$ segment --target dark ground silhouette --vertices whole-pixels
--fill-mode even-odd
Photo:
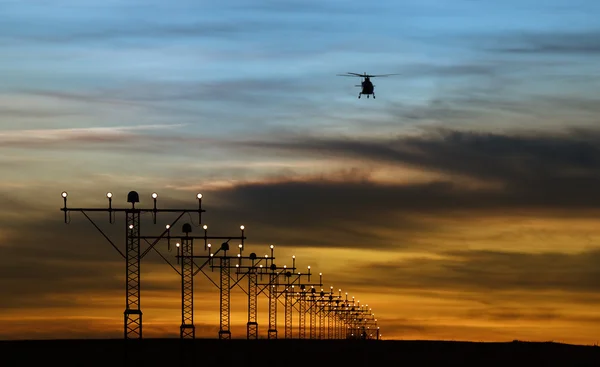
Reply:
[[[424,341],[326,340],[225,340],[203,339],[190,340],[168,339],[127,340],[129,345],[127,354],[125,340],[57,340],[35,341],[0,341],[0,366],[41,366],[48,364],[63,366],[162,366],[271,366],[277,364],[285,367],[302,366],[422,366],[561,366],[567,367],[584,366],[600,366],[600,347],[550,343],[529,343],[525,342],[491,343]]]

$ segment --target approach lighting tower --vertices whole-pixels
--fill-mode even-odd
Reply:
[[[296,298],[292,303],[292,307],[296,309],[298,313],[298,339],[305,339],[306,327],[305,323],[306,321],[306,313],[310,311],[310,307],[307,309],[307,290],[309,286],[312,294],[315,289],[314,286],[322,287],[322,273],[319,274],[319,282],[314,284],[310,284],[311,271],[311,267],[307,266],[308,272],[306,273],[298,273],[294,275],[298,277],[292,281],[292,289],[295,290],[297,285],[297,290],[295,294]],[[307,284],[301,281],[303,276],[307,277]],[[290,326],[289,328],[290,336],[292,335],[291,326],[291,315],[290,318]],[[299,281],[298,285],[295,281]]]
[[[272,259],[266,269],[263,268],[259,274],[261,279],[263,275],[268,276],[268,283],[264,284],[257,284],[264,287],[258,292],[258,295],[267,291],[268,303],[268,324],[267,339],[277,339],[278,335],[277,326],[277,305],[280,293],[279,288],[280,284],[279,279],[280,277],[292,272],[295,270],[295,257],[294,255],[293,260],[292,268],[288,268],[287,265],[280,267],[275,264]],[[270,245],[271,254],[271,258],[274,259],[274,245]]]
[[[293,311],[295,308],[299,315],[298,325],[299,338],[303,338],[305,307],[305,304],[301,295],[306,286],[310,286],[311,284],[302,283],[301,281],[303,277],[307,277],[307,282],[310,282],[311,276],[310,265],[307,268],[307,273],[288,271],[284,272],[286,284],[279,284],[284,286],[284,291],[278,291],[278,297],[284,294],[284,329],[285,339],[293,339]],[[293,269],[296,270],[295,260],[295,256],[292,256],[293,260]],[[320,283],[311,285],[322,286],[322,277],[320,277]]]
[[[265,261],[265,265],[268,264],[268,260],[274,260],[273,256],[270,257],[267,255],[263,258],[257,256],[256,253],[251,253],[248,258],[244,257],[241,258],[250,260],[250,265],[241,264],[240,266],[236,266],[236,275],[242,275],[242,278],[238,278],[234,286],[240,282],[244,277],[248,278],[247,288],[248,304],[247,313],[248,311],[247,326],[247,339],[258,339],[258,317],[257,319],[258,304],[257,300],[258,296],[258,278],[265,268],[266,267],[260,262]]]
[[[203,272],[203,268],[209,264],[215,254],[211,252],[208,240],[227,240],[227,242],[235,239],[241,241],[240,248],[241,248],[246,238],[244,234],[244,226],[240,226],[241,236],[209,236],[207,231],[209,226],[203,225],[204,234],[197,236],[190,235],[193,226],[189,223],[184,223],[182,227],[183,235],[179,237],[170,235],[172,230],[170,225],[166,226],[166,236],[157,237],[151,236],[142,236],[141,238],[147,241],[152,240],[167,239],[168,248],[171,249],[171,238],[177,238],[181,241],[175,244],[177,251],[176,257],[179,265],[180,263],[180,270],[173,268],[181,277],[182,317],[182,322],[180,328],[180,339],[195,339],[194,311],[193,307],[194,293],[194,278],[199,272]],[[204,240],[204,249],[209,251],[209,256],[196,256],[194,253],[195,240]],[[207,260],[199,265],[193,260],[197,258],[203,258]],[[220,253],[220,249],[216,252]]]
[[[170,226],[175,225],[180,218],[187,213],[198,213],[198,223],[201,223],[201,213],[205,211],[202,207],[202,195],[197,193],[198,209],[157,209],[157,192],[152,193],[153,208],[138,208],[135,204],[140,202],[139,194],[135,191],[130,191],[127,195],[127,201],[132,206],[128,208],[116,208],[112,206],[113,193],[107,192],[108,206],[103,208],[73,208],[67,207],[67,191],[61,193],[64,205],[60,210],[64,212],[65,224],[70,222],[70,212],[81,212],[125,260],[126,270],[126,302],[124,314],[124,339],[142,339],[142,313],[140,303],[140,270],[141,260],[150,250],[158,251],[155,247],[156,243],[168,232],[165,229],[143,253],[140,248],[141,226],[140,214],[151,213],[155,225],[158,213],[180,213]],[[109,223],[114,223],[116,213],[125,212],[125,253],[107,236],[87,213],[90,212],[103,212],[108,213]]]

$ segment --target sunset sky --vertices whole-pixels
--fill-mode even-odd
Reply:
[[[157,191],[159,207],[194,207],[196,192],[204,194],[204,221],[215,234],[239,235],[239,225],[246,225],[247,251],[265,254],[273,243],[278,264],[290,264],[294,254],[300,267],[323,273],[325,286],[339,288],[374,308],[384,339],[430,339],[492,341],[528,340],[591,344],[600,342],[600,119],[600,2],[592,0],[383,0],[372,2],[329,0],[231,0],[215,2],[191,0],[0,0],[0,196],[0,339],[96,338],[123,337],[124,261],[83,216],[74,212],[68,225],[63,222],[61,191],[69,191],[69,206],[107,206],[106,191],[114,192],[113,206],[124,207],[128,191],[139,191],[142,206],[151,207],[150,193]],[[180,322],[180,277],[153,252],[142,263],[142,306],[145,337],[178,337]],[[195,317],[198,336],[217,337],[219,302],[217,289],[200,275],[196,279]],[[358,99],[357,79],[335,76],[347,72],[401,75],[374,79],[377,99]],[[232,337],[245,337],[245,295],[236,289],[232,311]],[[124,217],[109,225],[106,215],[93,214],[95,222],[123,247]],[[158,234],[173,217],[164,215],[156,226],[145,222],[145,233]],[[266,298],[260,302],[260,333],[266,335]],[[173,263],[176,259],[163,242],[158,248]]]

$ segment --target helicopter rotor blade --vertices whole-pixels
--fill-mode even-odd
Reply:
[[[381,74],[379,75],[367,75],[370,77],[385,77],[395,75],[401,75],[399,74]]]
[[[374,75],[363,73],[363,74],[348,72],[345,74],[336,74],[339,76],[345,76],[358,77],[365,78],[380,77],[384,77],[396,75],[402,75],[400,74],[395,73],[393,74],[380,74]]]
[[[340,76],[349,76],[364,77],[364,75],[356,73],[348,72],[345,74],[337,74]]]

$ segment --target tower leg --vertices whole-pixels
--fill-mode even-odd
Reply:
[[[331,301],[328,303],[327,310],[327,339],[333,339],[333,317]]]
[[[220,262],[220,322],[219,339],[231,339],[231,335],[229,327],[230,323],[230,259],[227,257],[221,257]]]
[[[257,307],[257,278],[256,269],[252,268],[248,274],[248,311],[247,334],[247,339],[258,339]]]
[[[181,271],[182,283],[181,287],[182,297],[182,323],[180,327],[180,339],[195,339],[195,327],[193,317],[193,247],[193,239],[183,239],[181,246]]]
[[[299,339],[305,339],[305,317],[306,311],[305,307],[306,303],[306,294],[304,290],[302,290],[301,293],[299,303],[299,312],[298,310],[299,318]]]
[[[333,317],[334,329],[334,339],[339,339],[339,326],[338,322],[339,320],[338,315],[337,306],[335,306],[334,311]]]
[[[140,307],[140,210],[132,209],[126,211],[126,308],[124,312],[124,335],[125,339],[142,339],[142,313]]]
[[[271,274],[270,277],[268,297],[269,301],[269,320],[268,335],[268,339],[277,339],[277,297],[276,293],[278,286],[277,282],[278,276],[277,274]]]
[[[320,303],[318,310],[317,310],[319,317],[319,324],[318,339],[325,339],[326,322],[325,317],[326,316],[324,303],[322,303],[321,305]],[[324,302],[323,298],[321,298],[322,302]]]
[[[292,333],[293,327],[292,323],[293,317],[293,304],[292,295],[293,289],[289,287],[285,290],[285,298],[284,302],[285,306],[285,339],[293,339],[293,331]]]
[[[317,308],[315,299],[314,294],[311,298],[311,303],[309,309],[309,338],[312,339],[316,339],[316,310]]]

